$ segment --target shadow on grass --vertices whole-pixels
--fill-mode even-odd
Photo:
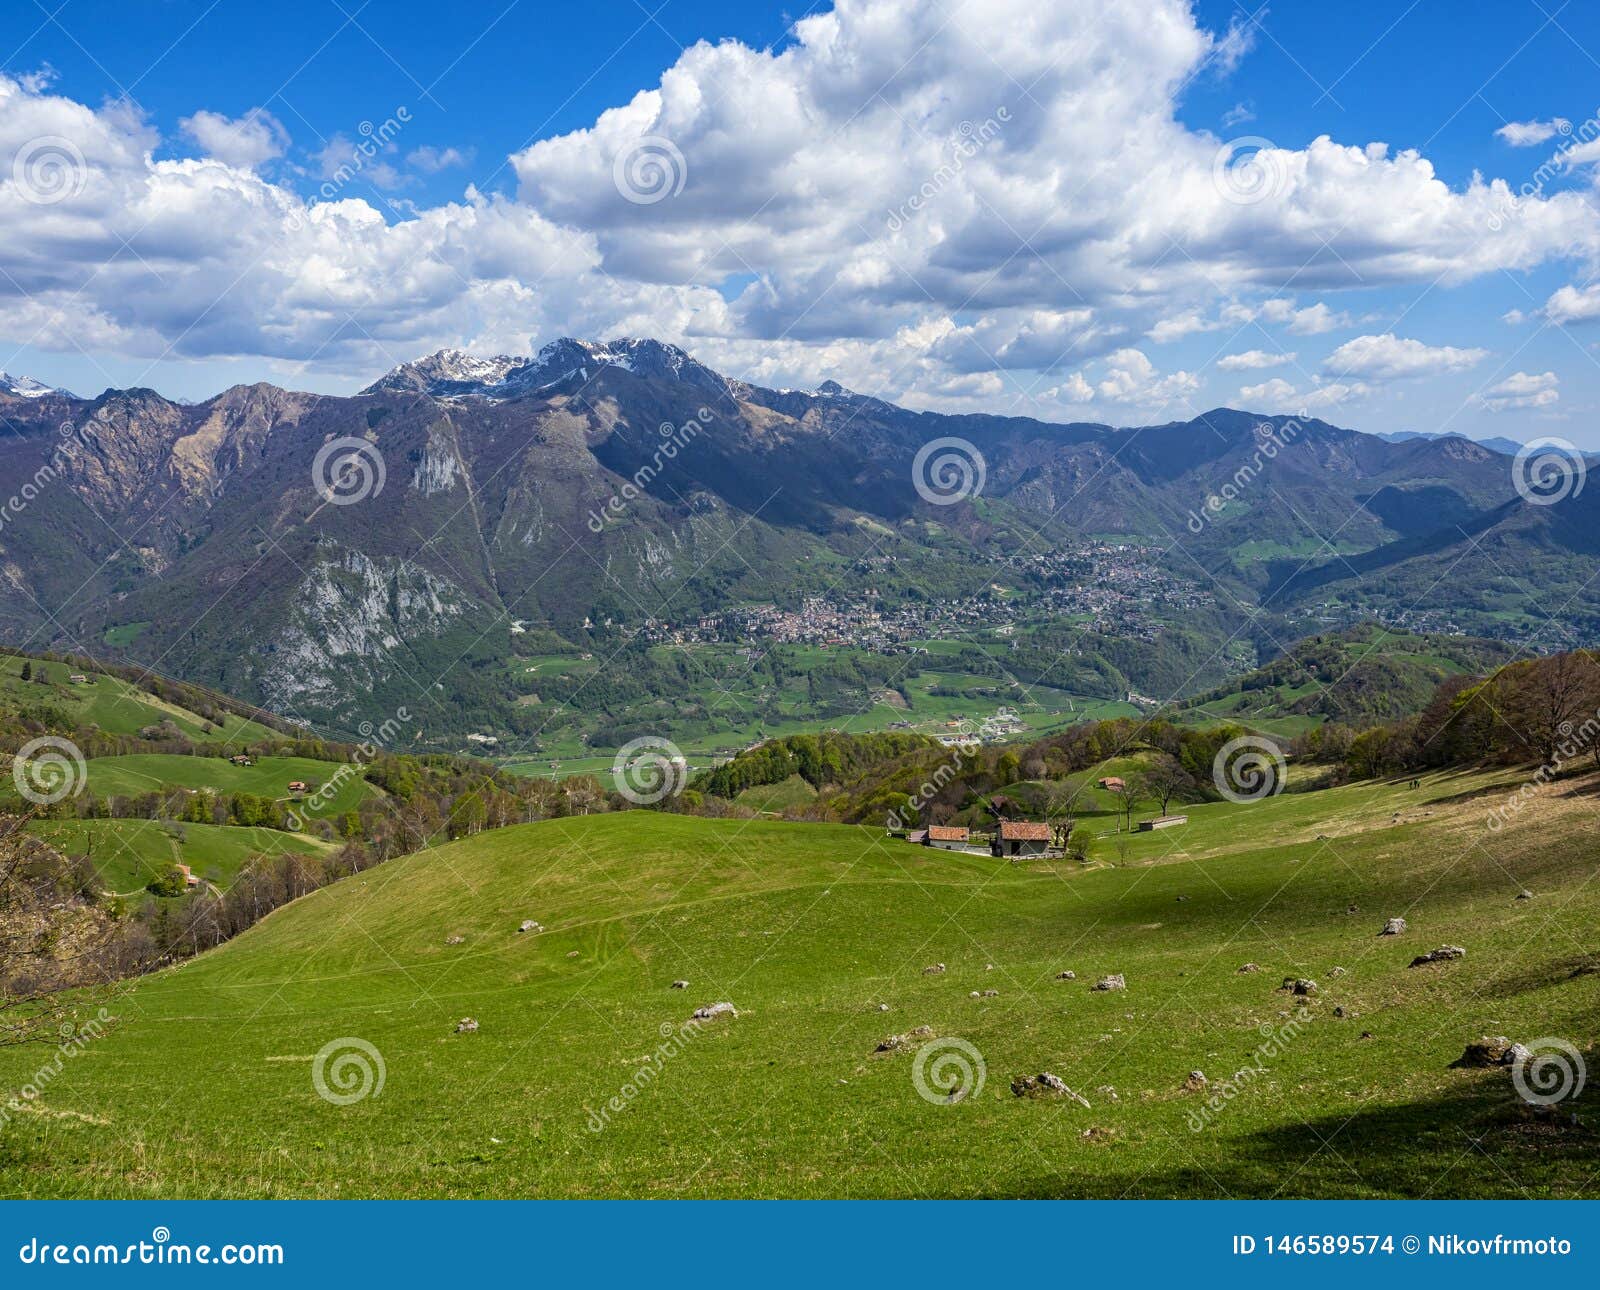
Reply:
[[[1600,1198],[1600,1092],[1588,1083],[1580,1095],[1547,1108],[1525,1105],[1516,1094],[1508,1069],[1461,1070],[1459,1087],[1442,1097],[1355,1109],[1349,1116],[1325,1115],[1303,1123],[1287,1124],[1233,1139],[1220,1157],[1205,1140],[1206,1134],[1226,1132],[1227,1109],[1193,1141],[1172,1141],[1168,1167],[1135,1174],[1118,1173],[1115,1142],[1106,1146],[1105,1171],[1091,1181],[1046,1178],[1005,1193],[1031,1199],[1082,1197],[1169,1198],[1435,1198]],[[1600,1077],[1600,1048],[1592,1046],[1583,1056],[1588,1071]]]

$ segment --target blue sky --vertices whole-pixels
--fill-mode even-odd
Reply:
[[[0,368],[88,392],[135,382],[194,399],[247,379],[348,392],[399,361],[444,345],[517,352],[560,334],[658,333],[736,374],[780,385],[833,378],[915,405],[1130,423],[1178,418],[1217,404],[1310,412],[1357,427],[1568,439],[1600,448],[1600,292],[1590,287],[1600,242],[1587,130],[1600,131],[1600,13],[1549,1],[1252,6],[1158,0],[1032,6],[955,0],[878,0],[812,8],[667,0],[432,5],[293,0],[273,7],[192,0],[139,5],[56,0],[5,7],[0,181],[42,146],[66,149],[70,194],[9,204],[0,186]],[[666,140],[669,192],[621,199],[616,159],[635,139]],[[1516,202],[1473,184],[1477,178],[1539,187]],[[374,134],[384,146],[347,164]]]

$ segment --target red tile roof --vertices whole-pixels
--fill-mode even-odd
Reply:
[[[968,841],[970,836],[970,831],[967,827],[944,826],[933,825],[926,831],[929,841]]]
[[[1003,840],[1034,841],[1043,841],[1047,842],[1051,840],[1051,829],[1047,823],[1022,822],[1006,821],[999,824],[999,837]]]

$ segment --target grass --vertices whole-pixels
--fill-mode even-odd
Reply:
[[[1455,1070],[1450,1064],[1479,1033],[1570,1037],[1594,1059],[1595,975],[1594,779],[1559,786],[1499,833],[1483,825],[1490,777],[1460,776],[1413,789],[1380,783],[1199,812],[1184,849],[1131,853],[1126,864],[1012,864],[909,847],[862,828],[619,813],[516,826],[394,861],[300,899],[214,952],[145,980],[113,1005],[115,1030],[66,1063],[39,1101],[0,1130],[0,1161],[12,1196],[1539,1196],[1600,1194],[1593,1091],[1548,1120],[1521,1109],[1504,1070]],[[928,1104],[915,1092],[913,1053],[873,1056],[878,1040],[922,1024],[973,1045],[987,1065],[984,1089],[953,1106]],[[339,1107],[313,1091],[313,1055],[353,1036],[375,1047],[386,1068],[381,1094]],[[665,1029],[718,999],[738,1007],[653,1067]],[[1191,1069],[1221,1081],[1259,1065],[1197,1132],[1203,1098],[1182,1087]],[[1091,1103],[1014,1098],[1008,1080],[1047,1069]],[[1285,975],[1321,983],[1281,1051],[1262,1052],[1301,1006],[1275,988]],[[0,1051],[0,1089],[20,1087],[50,1050]],[[1448,942],[1469,948],[1465,960],[1411,970],[1412,955]],[[1127,991],[1095,994],[1088,984],[1112,971],[1127,975]],[[1394,914],[1412,925],[1401,938],[1375,935]],[[477,1034],[453,1033],[464,1015],[481,1023]],[[527,917],[548,930],[518,934]]]
[[[211,789],[223,795],[241,792],[274,799],[292,800],[286,786],[293,781],[321,784],[331,782],[339,767],[335,763],[300,757],[261,757],[250,766],[235,766],[226,759],[169,754],[134,754],[90,759],[88,763],[88,790],[97,795],[137,795],[169,787]],[[358,772],[349,774],[332,797],[321,806],[320,815],[327,818],[354,808],[375,790]]]
[[[189,739],[198,743],[228,743],[239,747],[263,739],[280,737],[263,725],[234,714],[222,714],[213,725],[188,709],[161,699],[117,677],[102,673],[80,673],[89,678],[88,683],[73,683],[68,680],[77,670],[63,663],[0,655],[0,708],[8,710],[43,704],[60,709],[79,726],[95,725],[108,734],[137,734],[142,728],[169,720]],[[32,679],[23,682],[20,675],[23,664],[29,662]]]
[[[286,853],[323,854],[335,849],[333,845],[305,835],[269,829],[143,820],[109,820],[34,821],[29,829],[68,854],[89,855],[107,891],[120,895],[140,893],[151,880],[168,872],[175,861],[188,864],[195,875],[225,889],[248,861],[257,855]]]

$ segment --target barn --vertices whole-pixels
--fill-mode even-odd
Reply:
[[[964,850],[969,846],[970,830],[966,827],[931,825],[927,830],[924,845],[940,849],[955,850]]]
[[[1007,858],[1046,855],[1051,841],[1051,829],[1047,823],[1004,821],[999,824],[991,848],[992,854],[997,857]]]

